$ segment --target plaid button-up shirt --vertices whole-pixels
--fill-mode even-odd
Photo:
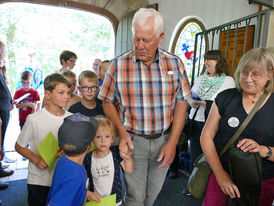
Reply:
[[[173,119],[173,113],[176,102],[186,100],[186,97],[190,95],[190,88],[185,68],[182,62],[178,57],[158,48],[156,57],[153,63],[149,66],[146,65],[135,56],[133,51],[130,51],[112,60],[110,64],[98,97],[103,101],[115,103],[121,120],[127,130],[137,134],[150,134],[161,133],[167,129],[168,129]]]

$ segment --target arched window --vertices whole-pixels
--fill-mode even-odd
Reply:
[[[195,34],[204,31],[205,29],[204,25],[200,21],[195,18],[184,18],[178,23],[177,27],[178,28],[174,30],[171,41],[171,52],[175,54],[180,57],[184,64],[188,75],[189,81],[190,82],[191,82],[193,66],[194,51],[195,41]],[[195,62],[195,68],[194,79],[200,74],[202,69],[197,69],[199,68],[203,68],[203,64],[204,62],[203,58],[206,48],[206,41],[203,37],[203,39],[198,39],[196,56],[201,52],[202,55],[200,59],[196,57]]]

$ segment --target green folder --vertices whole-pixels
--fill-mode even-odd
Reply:
[[[85,206],[115,206],[116,204],[116,194],[112,194],[114,195],[107,196],[102,198],[101,199],[100,203],[95,202],[97,201],[86,202]]]
[[[58,145],[58,142],[52,133],[53,132],[49,132],[47,135],[38,147],[38,149],[37,147],[38,152],[47,164],[50,170],[53,167],[55,162],[57,158],[56,157]]]

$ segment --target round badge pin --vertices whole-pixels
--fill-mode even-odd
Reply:
[[[239,119],[235,117],[232,117],[228,119],[228,124],[229,126],[234,128],[238,126],[239,124]]]

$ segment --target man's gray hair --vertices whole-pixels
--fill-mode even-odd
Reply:
[[[161,14],[159,12],[152,8],[140,8],[135,14],[132,21],[132,33],[134,37],[135,31],[135,25],[137,25],[141,27],[146,23],[149,18],[153,18],[154,20],[154,31],[156,36],[158,37],[163,31],[163,18]]]

